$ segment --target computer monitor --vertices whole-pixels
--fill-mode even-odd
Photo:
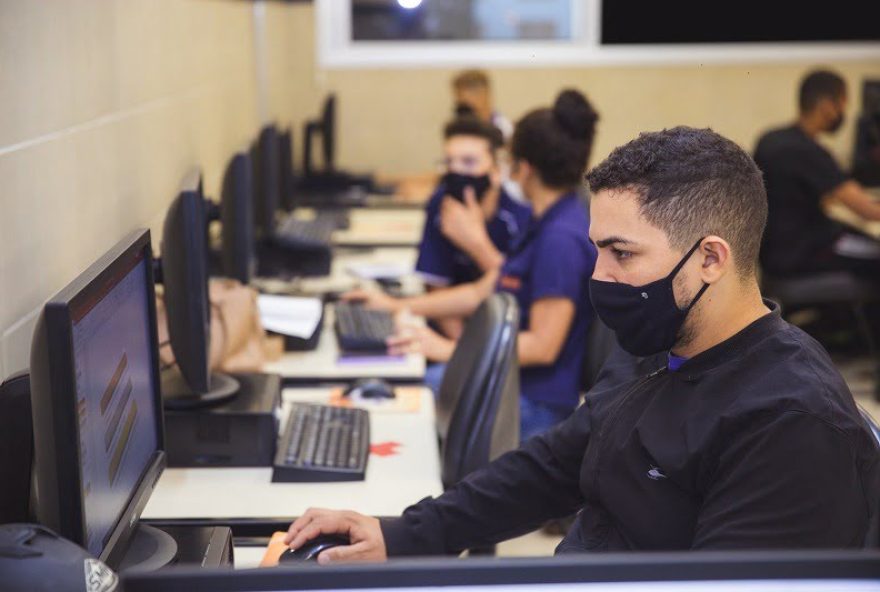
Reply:
[[[880,187],[880,80],[872,80],[868,79],[863,81],[862,96],[862,108],[856,123],[855,143],[853,155],[853,177],[862,184],[871,187]]]
[[[296,181],[296,177],[293,164],[294,160],[293,141],[293,136],[291,128],[286,128],[278,135],[279,145],[280,181],[280,187],[281,205],[287,211],[292,211],[296,205],[295,185]]]
[[[234,154],[225,171],[221,193],[220,216],[222,225],[221,236],[222,241],[221,254],[222,269],[225,276],[235,279],[247,285],[255,274],[256,266],[255,238],[253,208],[253,164],[249,152],[241,151]]]
[[[399,560],[381,564],[356,564],[333,566],[308,565],[235,571],[169,569],[165,572],[122,577],[126,592],[277,592],[299,590],[322,590],[340,592],[363,590],[380,590],[402,592],[465,592],[511,590],[518,592],[823,592],[880,592],[880,554],[876,551],[800,551],[766,552],[702,552],[610,554],[600,553],[548,558],[486,559],[449,559]]]
[[[254,212],[256,217],[258,238],[269,239],[275,234],[276,213],[280,206],[280,164],[278,132],[274,125],[267,125],[260,132],[255,149],[254,171],[255,175],[256,198]]]
[[[223,374],[209,372],[210,310],[208,284],[208,262],[207,223],[200,170],[194,169],[185,176],[178,194],[167,211],[163,229],[161,252],[161,273],[170,344],[176,364],[162,373],[162,393],[165,407],[169,409],[185,409],[217,404],[229,400],[237,394],[240,386],[235,379]]]
[[[316,135],[320,137],[322,150],[324,172],[335,172],[335,156],[336,98],[334,94],[330,94],[325,100],[320,119],[308,122],[304,125],[304,143],[303,164],[304,174],[308,176],[318,172],[313,161],[313,141]]]
[[[149,231],[141,230],[121,241],[43,306],[33,336],[30,362],[32,413],[34,432],[37,515],[40,522],[81,546],[113,568],[120,563],[138,526],[137,521],[165,464],[159,377],[152,257]]]

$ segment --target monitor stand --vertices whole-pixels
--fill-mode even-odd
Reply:
[[[155,571],[171,563],[177,555],[178,547],[177,543],[173,537],[160,529],[142,523],[137,526],[131,539],[127,550],[118,568],[117,572],[134,571]]]
[[[209,568],[227,567],[233,565],[233,540],[231,528],[224,526],[204,526],[189,524],[169,524],[161,523],[156,526],[139,522],[116,569],[117,572],[145,572],[158,570],[172,564],[176,565]]]
[[[225,374],[211,372],[210,377],[209,390],[204,393],[194,393],[175,366],[163,372],[161,378],[161,389],[164,408],[168,410],[183,410],[210,407],[231,400],[239,391],[240,385],[237,379]]]

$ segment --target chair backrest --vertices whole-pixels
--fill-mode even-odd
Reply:
[[[519,445],[519,370],[516,347],[519,321],[519,313],[515,300],[510,294],[500,293],[489,297],[467,321],[452,357],[447,366],[438,396],[438,428],[442,442],[442,480],[445,488],[449,488],[471,472]]]
[[[613,331],[606,326],[598,317],[594,317],[587,334],[586,347],[581,376],[581,392],[588,392],[595,384],[600,371],[616,342],[616,337]]]
[[[0,485],[0,524],[15,522],[31,522],[29,509],[30,501],[33,452],[33,432],[32,427],[29,374],[21,373],[11,377],[0,385]]]
[[[873,513],[871,517],[865,542],[865,547],[870,548],[876,548],[880,547],[880,500],[872,500],[874,504]],[[869,414],[860,406],[858,406],[859,411],[877,446],[878,454],[880,454],[880,428]]]

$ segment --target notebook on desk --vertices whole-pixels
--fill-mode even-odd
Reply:
[[[309,298],[263,294],[258,296],[258,307],[262,324],[267,331],[283,336],[286,350],[291,351],[311,350],[317,347],[323,324],[324,307],[322,301],[317,298]]]

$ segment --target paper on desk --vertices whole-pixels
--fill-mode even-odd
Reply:
[[[262,323],[265,329],[273,332],[300,338],[307,339],[313,335],[321,318],[323,303],[319,298],[311,298],[271,295],[258,295],[258,306]]]
[[[351,263],[345,268],[349,273],[361,279],[368,279],[373,280],[383,278],[400,278],[412,272],[412,269],[410,265],[399,263]]]

